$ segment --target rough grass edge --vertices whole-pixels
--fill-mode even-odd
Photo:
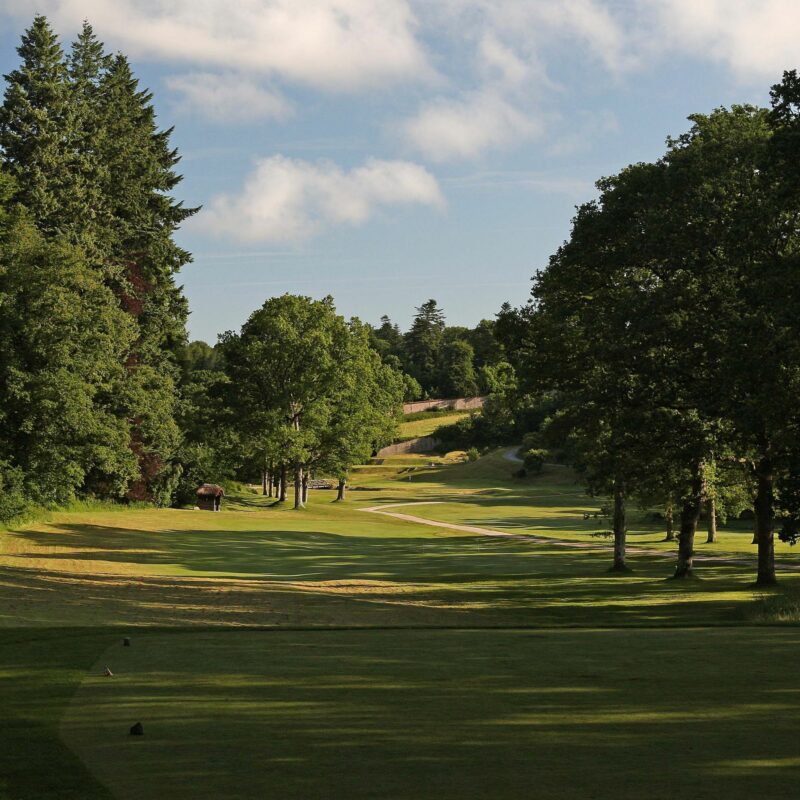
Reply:
[[[34,523],[49,522],[54,514],[66,512],[84,513],[101,512],[124,512],[136,509],[143,509],[156,508],[153,504],[145,502],[127,502],[106,500],[84,499],[76,499],[66,504],[54,506],[43,506],[28,504],[21,512],[6,520],[0,521],[0,532],[11,532]]]
[[[800,587],[794,586],[782,586],[773,591],[760,593],[756,598],[747,616],[754,622],[764,624],[800,624]]]

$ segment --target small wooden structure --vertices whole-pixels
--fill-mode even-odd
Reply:
[[[225,493],[223,488],[218,485],[205,483],[197,491],[197,505],[200,510],[219,511],[221,507],[221,503]]]

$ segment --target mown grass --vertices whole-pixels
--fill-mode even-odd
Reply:
[[[398,432],[397,441],[404,441],[415,438],[433,435],[438,428],[453,424],[465,416],[469,415],[470,411],[454,411],[444,414],[439,414],[411,421],[405,421],[400,423]]]
[[[799,635],[796,631],[740,631],[703,629],[687,631],[406,631],[402,636],[386,631],[201,633],[191,636],[157,634],[135,637],[129,649],[117,642],[104,652],[72,701],[62,724],[63,739],[119,798],[341,798],[570,798],[739,798],[792,796],[800,763],[794,743],[800,700],[792,679]],[[146,736],[132,740],[125,732],[135,721],[143,721]],[[107,663],[116,673],[112,680],[99,676]]]
[[[537,479],[512,480],[513,465],[499,451],[474,463],[414,457],[388,459],[380,468],[357,471],[349,501],[335,504],[333,492],[312,492],[311,507],[300,513],[250,493],[232,497],[220,514],[180,510],[90,508],[64,512],[0,536],[0,699],[8,713],[0,757],[0,798],[123,797],[520,797],[671,797],[688,792],[697,797],[793,796],[798,764],[788,745],[797,711],[791,660],[798,634],[778,594],[758,595],[752,587],[754,553],[744,530],[723,528],[719,544],[698,549],[737,557],[698,563],[696,582],[670,581],[674,545],[662,544],[663,530],[636,514],[632,522],[632,574],[609,575],[610,542],[590,536],[599,524],[582,516],[598,507],[562,468],[549,468]],[[370,507],[416,501],[432,504],[397,511],[520,535],[494,539],[363,512]],[[147,733],[141,740],[127,737],[128,726],[141,718]],[[784,567],[797,565],[797,555],[784,546],[779,555]],[[786,571],[782,581],[790,596],[799,576]],[[762,621],[789,623],[789,627],[755,627]],[[121,648],[122,635],[133,636],[133,648]],[[107,663],[115,677],[98,677]]]

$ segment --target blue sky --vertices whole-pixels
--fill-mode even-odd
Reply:
[[[406,328],[417,305],[434,296],[452,324],[472,325],[495,314],[503,300],[518,305],[527,298],[530,278],[567,235],[575,205],[593,196],[593,181],[632,162],[658,158],[666,137],[685,131],[689,114],[735,103],[767,104],[769,86],[800,61],[800,5],[794,0],[230,0],[0,0],[0,67],[4,73],[15,67],[18,36],[36,12],[46,13],[67,42],[87,17],[110,49],[128,53],[142,82],[153,90],[162,126],[175,125],[174,143],[183,155],[180,200],[205,207],[178,236],[196,258],[180,275],[191,306],[190,336],[213,342],[220,331],[236,328],[268,297],[286,292],[334,296],[339,312],[375,323],[384,312]]]

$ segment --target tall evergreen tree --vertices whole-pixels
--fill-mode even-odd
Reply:
[[[72,172],[75,165],[71,149],[74,137],[74,119],[71,109],[67,67],[63,51],[56,36],[45,17],[38,15],[23,36],[17,51],[21,59],[20,66],[5,76],[6,86],[3,105],[0,109],[0,146],[2,150],[4,170],[15,178],[16,191],[15,199],[28,209],[36,226],[47,235],[68,233],[69,221],[65,214],[65,200],[73,187]]]
[[[171,130],[159,131],[150,92],[141,90],[125,56],[117,55],[99,79],[99,113],[103,128],[99,146],[104,167],[99,177],[106,216],[100,226],[101,245],[107,255],[108,278],[118,294],[123,308],[135,318],[140,332],[136,349],[129,361],[130,381],[128,397],[134,425],[131,442],[140,459],[143,474],[132,490],[133,496],[165,500],[174,475],[179,432],[174,420],[176,393],[176,359],[185,341],[186,301],[173,276],[192,256],[176,244],[172,236],[180,224],[197,210],[185,208],[169,195],[182,178],[174,170],[180,156],[169,145]]]
[[[73,133],[72,152],[74,167],[70,172],[69,194],[64,200],[66,213],[80,235],[76,237],[96,265],[105,271],[107,255],[102,246],[103,240],[98,227],[109,218],[108,202],[102,189],[108,182],[108,166],[103,157],[104,123],[100,113],[101,83],[111,61],[89,23],[85,21],[81,31],[73,43],[67,61],[69,84],[69,99]]]
[[[0,249],[0,407],[0,462],[20,472],[25,495],[37,503],[65,502],[81,491],[119,498],[135,473],[135,460],[128,446],[128,425],[118,403],[127,377],[124,362],[137,334],[134,323],[119,307],[115,297],[77,247],[62,240],[46,239],[14,204],[8,205],[8,177],[0,176]]]
[[[419,382],[425,392],[430,396],[439,395],[438,372],[439,353],[445,328],[445,314],[438,306],[436,300],[431,299],[415,310],[416,314],[410,330],[406,334],[404,340],[404,365],[407,372]]]
[[[191,257],[173,241],[174,231],[195,209],[185,209],[169,195],[181,179],[174,169],[180,158],[169,143],[171,131],[158,129],[150,92],[141,91],[125,56],[107,57],[89,24],[85,24],[66,59],[47,20],[39,15],[21,40],[21,67],[10,74],[0,118],[0,133],[4,170],[18,179],[16,198],[29,209],[33,222],[49,239],[64,237],[82,247],[88,261],[136,325],[135,348],[124,357],[128,378],[120,395],[119,418],[132,421],[130,446],[140,459],[140,476],[130,496],[165,501],[174,477],[179,431],[175,422],[177,355],[185,341],[186,302],[173,276]]]

